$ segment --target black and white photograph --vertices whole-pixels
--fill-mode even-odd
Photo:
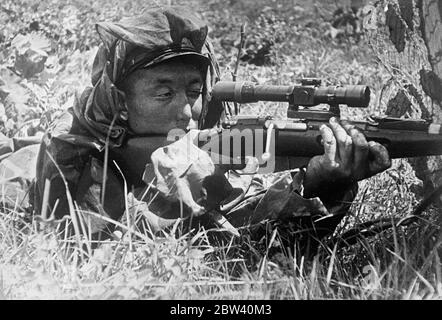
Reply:
[[[0,0],[0,300],[88,301],[93,300],[143,300],[163,318],[256,317],[268,318],[293,314],[297,301],[352,300],[442,300],[442,0]]]

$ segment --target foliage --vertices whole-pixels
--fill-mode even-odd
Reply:
[[[127,226],[125,235],[96,247],[92,240],[83,235],[79,240],[64,237],[64,230],[54,224],[27,220],[22,212],[5,208],[0,211],[0,297],[16,299],[39,298],[59,299],[204,298],[298,299],[331,298],[383,299],[387,298],[434,298],[442,296],[442,277],[440,269],[440,225],[430,213],[419,226],[404,230],[392,230],[339,252],[325,246],[312,262],[291,256],[280,245],[277,232],[269,245],[273,250],[257,250],[245,238],[241,244],[230,242],[215,247],[208,243],[204,229],[189,235],[172,233],[160,238],[134,232],[133,226]],[[90,71],[99,40],[94,30],[94,23],[105,19],[117,20],[124,16],[136,14],[144,7],[167,3],[185,4],[197,9],[211,27],[210,32],[224,78],[230,79],[236,60],[240,26],[247,20],[247,40],[241,58],[238,78],[262,83],[289,84],[301,77],[320,77],[328,84],[366,84],[371,86],[373,94],[370,109],[362,111],[343,110],[346,117],[363,118],[369,113],[382,114],[387,107],[388,95],[394,94],[383,87],[391,77],[391,69],[379,53],[372,51],[389,41],[387,36],[372,36],[382,31],[375,11],[365,12],[365,17],[358,17],[369,37],[347,30],[345,1],[235,0],[224,2],[213,0],[137,1],[35,0],[4,0],[0,5],[0,19],[3,27],[0,32],[0,130],[9,137],[41,134],[61,111],[72,105],[75,94],[90,83]],[[403,216],[410,212],[419,199],[420,182],[406,160],[395,161],[393,168],[360,184],[360,191],[349,216],[342,224],[338,234],[353,224],[382,216]],[[283,117],[285,109],[280,105],[263,104],[242,106],[242,113],[267,114]]]

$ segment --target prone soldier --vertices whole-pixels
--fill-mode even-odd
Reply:
[[[98,23],[96,29],[102,41],[94,61],[91,80],[93,86],[86,88],[73,107],[58,117],[43,137],[37,159],[36,176],[33,182],[31,203],[36,214],[54,213],[56,218],[61,218],[71,211],[68,194],[84,213],[93,212],[91,223],[92,233],[102,236],[113,232],[114,226],[99,215],[119,221],[127,209],[131,215],[141,215],[145,225],[155,233],[174,225],[178,219],[205,226],[222,225],[235,234],[248,233],[257,238],[266,222],[281,225],[298,225],[299,220],[311,227],[309,234],[319,239],[331,233],[346,214],[357,191],[357,182],[377,174],[391,166],[387,150],[380,144],[370,141],[354,126],[340,122],[334,118],[320,128],[325,152],[310,159],[306,168],[292,167],[290,159],[277,159],[277,167],[282,173],[269,183],[256,174],[258,163],[251,157],[244,168],[237,170],[215,163],[194,142],[197,136],[216,126],[218,120],[212,116],[223,109],[222,103],[210,99],[211,89],[219,79],[218,65],[207,35],[208,26],[187,9],[180,7],[167,7],[148,10],[139,16],[124,19],[117,23],[106,22]],[[176,130],[186,133],[177,142],[166,139]],[[146,163],[136,164],[147,158]]]

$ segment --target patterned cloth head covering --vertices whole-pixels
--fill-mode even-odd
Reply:
[[[117,23],[109,22],[96,23],[96,29],[102,41],[94,60],[92,74],[92,88],[87,88],[74,106],[74,112],[83,127],[97,140],[98,144],[103,145],[109,135],[109,147],[120,147],[128,131],[127,120],[127,110],[123,92],[118,88],[118,84],[129,74],[135,70],[148,67],[153,65],[178,56],[190,56],[198,59],[204,69],[208,68],[203,89],[203,109],[199,123],[200,128],[213,126],[219,118],[223,109],[222,105],[214,101],[210,102],[210,108],[217,111],[218,118],[211,116],[212,120],[206,121],[207,112],[209,107],[209,93],[212,86],[219,78],[219,69],[210,43],[207,37],[208,27],[196,16],[184,7],[163,7],[147,10],[139,16],[124,19]]]

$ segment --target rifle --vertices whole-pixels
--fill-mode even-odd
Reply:
[[[350,107],[368,107],[370,99],[370,90],[368,86],[358,85],[334,86],[321,86],[321,81],[317,79],[302,79],[300,84],[283,86],[271,85],[258,85],[248,82],[219,82],[214,85],[211,96],[211,100],[225,102],[249,103],[263,101],[288,102],[287,120],[277,120],[270,117],[232,116],[221,123],[223,129],[229,129],[232,133],[218,139],[221,149],[223,144],[231,144],[237,134],[245,130],[252,130],[255,141],[253,155],[257,156],[256,147],[261,145],[255,143],[257,139],[263,142],[264,160],[269,158],[270,142],[274,143],[274,152],[276,156],[307,157],[323,154],[323,148],[319,129],[323,124],[327,124],[330,117],[340,117],[340,104]],[[370,116],[366,121],[348,121],[364,133],[368,141],[372,140],[383,144],[389,152],[391,158],[400,158],[442,155],[442,133],[440,124],[435,124],[422,120]],[[250,143],[242,141],[240,149],[234,151],[232,146],[227,151],[232,158],[250,155]],[[328,110],[314,110],[310,108],[324,103],[329,106]],[[224,147],[222,154],[226,156]],[[259,137],[262,133],[266,138]]]
[[[281,101],[289,104],[286,120],[278,120],[271,117],[232,116],[221,122],[220,130],[214,135],[209,135],[207,140],[200,140],[200,147],[223,158],[217,164],[228,164],[232,162],[241,166],[245,157],[252,155],[266,162],[273,156],[287,156],[307,159],[324,153],[321,141],[320,126],[327,123],[331,116],[340,117],[340,104],[352,107],[368,107],[370,99],[370,87],[360,85],[352,86],[336,86],[322,87],[320,81],[315,79],[303,79],[299,85],[281,86],[257,85],[245,82],[219,82],[213,86],[210,103],[216,108],[209,108],[203,129],[213,128],[214,120],[220,117],[220,104],[227,102],[248,103],[260,101]],[[416,157],[442,154],[442,140],[441,125],[430,123],[424,120],[405,119],[386,117],[371,117],[365,121],[349,121],[362,131],[368,140],[376,141],[386,146],[392,158]],[[121,148],[117,148],[115,158],[132,184],[139,185],[151,182],[146,177],[142,177],[145,166],[149,161],[151,153],[158,148],[174,141],[171,137],[133,137]],[[314,110],[310,108],[322,104],[328,104],[328,110]],[[226,226],[225,221],[219,216],[214,218],[217,224]],[[244,135],[247,130],[250,134]],[[253,141],[246,139],[251,137]]]
[[[370,99],[370,90],[368,86],[358,85],[336,86],[321,86],[321,81],[317,79],[301,79],[300,84],[283,86],[269,85],[258,85],[247,82],[219,82],[213,87],[211,99],[215,102],[251,103],[261,101],[288,102],[287,120],[277,120],[270,117],[232,116],[221,122],[221,127],[231,134],[225,134],[223,130],[215,140],[215,144],[219,143],[219,148],[232,143],[242,131],[249,130],[253,132],[252,136],[264,144],[264,152],[256,152],[261,143],[254,143],[253,154],[250,153],[250,143],[241,138],[240,149],[232,147],[221,149],[222,157],[240,158],[242,162],[246,155],[260,156],[265,163],[271,156],[268,151],[273,150],[275,156],[303,157],[307,159],[324,153],[319,128],[328,122],[331,117],[340,117],[340,104],[350,107],[368,107]],[[441,125],[422,120],[370,116],[366,121],[347,121],[363,132],[368,141],[375,141],[384,145],[387,149],[391,158],[403,158],[442,155],[442,134]],[[415,221],[428,205],[441,195],[442,189],[440,185],[428,198],[424,199],[418,207],[412,213],[401,219],[386,222],[382,219],[357,226],[343,234],[341,238],[332,238],[332,243],[339,243],[339,247],[352,244],[362,235],[369,236],[380,232],[393,226],[405,226]],[[321,104],[328,104],[328,110],[315,110],[311,108]],[[265,140],[260,135],[266,136]],[[214,144],[209,144],[213,148]]]

